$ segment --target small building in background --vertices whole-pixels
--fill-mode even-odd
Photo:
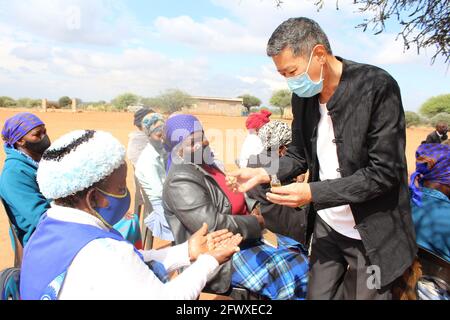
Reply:
[[[203,97],[195,96],[191,98],[194,100],[192,106],[189,108],[183,108],[182,112],[196,114],[218,115],[229,116],[241,116],[246,109],[243,105],[243,99],[239,98],[233,98],[211,97]]]

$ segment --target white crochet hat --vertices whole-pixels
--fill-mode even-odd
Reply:
[[[101,131],[83,130],[77,130],[69,133],[56,140],[44,154],[39,164],[37,175],[37,180],[41,193],[48,199],[60,199],[84,190],[96,183],[107,177],[125,162],[125,148],[120,142],[109,133]]]

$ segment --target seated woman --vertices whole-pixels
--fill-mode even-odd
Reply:
[[[153,212],[149,213],[144,222],[147,227],[151,230],[153,235],[163,240],[170,241],[174,240],[173,235],[164,214],[164,210],[162,206],[162,194],[163,186],[166,176],[165,166],[167,153],[164,149],[162,140],[163,128],[165,122],[163,116],[157,113],[153,113],[145,116],[142,122],[142,129],[148,139],[147,145],[142,152],[136,164],[135,173],[144,193],[151,205]]]
[[[0,196],[4,204],[7,214],[18,237],[20,244],[24,246],[27,242],[34,231],[38,222],[41,217],[50,207],[50,202],[40,193],[36,178],[36,172],[43,153],[50,145],[50,140],[44,123],[36,116],[27,112],[25,113],[19,113],[6,120],[2,132],[2,136],[4,143],[4,150],[6,154],[6,159],[0,177]]]
[[[82,130],[72,132],[58,139],[43,156],[37,174],[37,180],[43,196],[56,200],[43,217],[25,248],[21,272],[20,291],[21,299],[197,299],[208,278],[215,274],[219,266],[232,256],[241,240],[239,235],[234,236],[225,230],[207,235],[207,226],[203,225],[189,240],[178,246],[162,250],[138,251],[111,227],[128,211],[130,204],[130,195],[126,185],[127,167],[125,161],[125,148],[107,132]],[[183,273],[167,283],[167,271],[178,269],[183,266],[189,266]],[[144,263],[149,261],[152,270]]]
[[[270,184],[260,185],[251,190],[247,193],[250,197],[258,201],[261,205],[260,209],[265,221],[265,224],[268,229],[279,234],[287,236],[303,244],[305,243],[306,210],[303,208],[293,208],[286,206],[275,204],[267,200],[266,193],[270,191]],[[292,141],[292,131],[288,124],[279,120],[275,120],[264,125],[259,131],[258,135],[262,143],[264,150],[261,155],[255,156],[250,156],[248,164],[249,167],[260,167],[260,158],[265,156],[270,157],[272,156],[277,158],[282,156],[286,153],[288,146]],[[285,181],[288,183],[292,183],[292,181]]]
[[[450,146],[439,144],[422,144],[416,152],[416,171],[412,174],[410,183],[412,214],[415,226],[417,243],[422,247],[430,251],[449,262],[450,262],[450,153]]]
[[[163,200],[165,212],[177,243],[182,243],[203,223],[207,223],[211,231],[224,228],[242,235],[245,241],[239,254],[234,255],[232,262],[225,264],[216,277],[209,282],[206,288],[213,292],[221,294],[226,293],[233,287],[243,287],[252,292],[271,299],[303,299],[306,295],[308,264],[308,259],[303,253],[303,246],[288,237],[278,236],[271,246],[260,241],[264,228],[264,219],[254,202],[241,193],[233,193],[226,186],[224,173],[216,166],[201,124],[196,117],[189,115],[177,115],[167,120],[164,136],[166,148],[170,153],[168,161],[169,172],[164,185]]]

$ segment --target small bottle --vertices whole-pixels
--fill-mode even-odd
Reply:
[[[276,175],[271,175],[271,181],[270,183],[271,187],[281,187],[281,183],[279,179],[278,179]]]

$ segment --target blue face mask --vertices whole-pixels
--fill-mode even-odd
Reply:
[[[312,81],[308,74],[308,71],[312,60],[314,49],[312,50],[307,68],[305,72],[297,76],[287,78],[287,82],[290,90],[298,96],[300,97],[307,98],[314,96],[318,94],[322,91],[323,87],[323,64],[321,68],[320,80],[316,83]]]
[[[130,195],[128,189],[125,195],[118,195],[110,194],[104,191],[97,188],[97,190],[101,192],[104,195],[108,202],[108,206],[103,208],[95,207],[94,209],[99,216],[100,220],[104,223],[106,222],[107,227],[112,227],[122,219],[129,209],[131,201]]]

